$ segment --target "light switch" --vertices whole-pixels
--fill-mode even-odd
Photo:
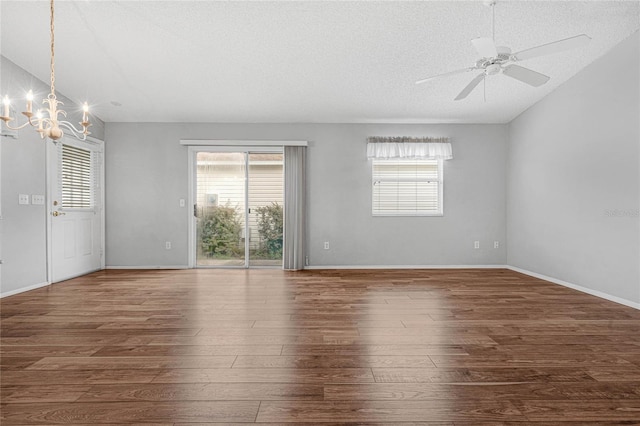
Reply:
[[[180,199],[179,202],[179,206],[181,207],[185,207],[186,203],[185,204],[185,199]]]
[[[28,205],[29,203],[29,195],[27,194],[19,194],[19,204],[22,205]]]
[[[44,195],[32,195],[31,198],[31,203],[34,205],[43,205],[45,200],[45,199]]]

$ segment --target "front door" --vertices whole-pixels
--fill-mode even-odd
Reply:
[[[103,163],[102,144],[78,141],[65,138],[55,143],[47,140],[49,190],[48,199],[49,227],[50,231],[49,282],[57,282],[101,269],[103,264],[102,257],[102,217],[103,213],[102,198],[102,175]]]

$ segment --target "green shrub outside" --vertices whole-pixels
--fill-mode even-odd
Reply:
[[[209,257],[236,257],[244,254],[244,247],[240,242],[240,236],[242,229],[242,223],[236,208],[231,206],[228,203],[224,206],[209,207],[204,210],[202,216],[198,222],[198,232],[200,239],[202,254]]]
[[[201,253],[205,256],[219,258],[235,258],[244,255],[244,247],[240,238],[243,226],[240,215],[236,207],[231,207],[228,202],[225,206],[217,206],[205,208],[199,221],[197,231],[199,236]],[[258,231],[260,238],[259,248],[251,256],[257,259],[281,259],[283,250],[283,207],[276,202],[269,205],[256,208]]]
[[[260,249],[255,253],[256,257],[262,257],[268,259],[281,259],[283,251],[283,207],[275,202],[270,205],[256,208],[257,218],[258,232],[260,236]]]

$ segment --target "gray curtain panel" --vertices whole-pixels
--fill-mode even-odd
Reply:
[[[284,207],[284,229],[283,266],[285,270],[298,270],[303,269],[305,262],[305,249],[304,245],[305,237],[306,198],[305,194],[306,178],[306,147],[300,146],[284,146]]]

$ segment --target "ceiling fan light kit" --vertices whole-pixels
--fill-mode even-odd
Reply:
[[[488,76],[496,75],[501,73],[509,77],[534,87],[538,87],[549,81],[550,77],[514,63],[532,58],[554,54],[586,45],[591,39],[588,35],[582,34],[520,51],[515,53],[508,47],[495,45],[495,8],[496,0],[484,1],[485,5],[492,8],[492,19],[493,37],[479,37],[470,41],[480,56],[474,66],[432,76],[416,81],[417,85],[438,78],[474,71],[482,71],[456,96],[455,101],[464,99]]]

